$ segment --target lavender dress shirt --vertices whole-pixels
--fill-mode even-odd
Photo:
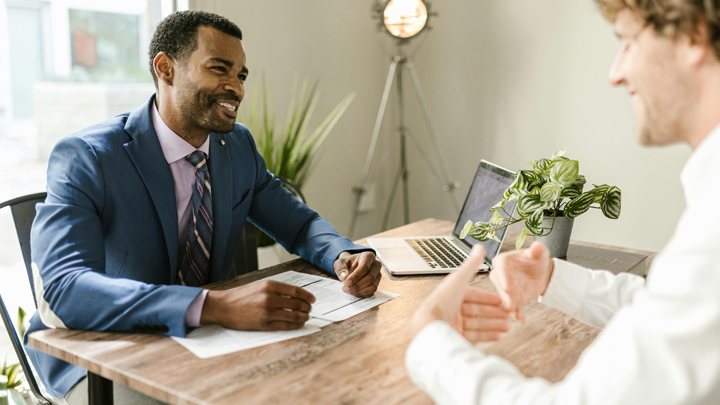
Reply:
[[[173,177],[178,218],[178,230],[179,252],[184,252],[188,236],[192,211],[192,192],[195,181],[195,171],[194,166],[184,158],[196,150],[204,152],[209,159],[209,138],[197,149],[190,144],[170,129],[160,115],[154,102],[152,115],[153,125],[166,161]],[[191,304],[186,312],[185,322],[188,327],[196,327],[200,326],[201,313],[208,290],[203,290]]]

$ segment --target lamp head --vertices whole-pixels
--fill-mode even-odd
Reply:
[[[385,28],[389,34],[396,38],[403,39],[408,39],[417,35],[426,27],[429,15],[431,15],[429,3],[427,4],[421,0],[388,0],[382,7],[377,0],[374,8],[377,16],[382,22],[381,27]]]

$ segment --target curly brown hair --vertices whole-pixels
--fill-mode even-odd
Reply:
[[[699,24],[707,25],[708,41],[716,56],[720,59],[720,0],[594,0],[598,5],[602,13],[609,21],[614,22],[619,12],[628,9],[636,14],[653,27],[658,34],[675,39],[681,36],[693,37],[697,32]]]

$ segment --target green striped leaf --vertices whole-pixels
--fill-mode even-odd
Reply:
[[[525,221],[526,228],[533,234],[538,235],[542,235],[542,229],[543,215],[544,209],[539,209],[532,213]]]
[[[518,173],[515,174],[515,179],[513,182],[503,194],[503,200],[509,200],[514,190],[523,190],[527,184],[523,182],[525,178]]]
[[[492,231],[491,225],[485,222],[476,222],[473,227],[469,233],[470,236],[477,240],[482,241],[486,241],[490,238],[490,234]]]
[[[621,190],[617,187],[613,186],[608,189],[605,194],[600,204],[602,212],[607,218],[614,219],[618,219],[620,214],[621,208]]]
[[[565,161],[560,161],[554,164],[550,172],[551,181],[560,184],[565,187],[566,187],[574,183],[579,174],[579,163],[575,160],[563,160]]]
[[[569,218],[574,218],[586,212],[594,201],[595,195],[593,191],[589,191],[582,194],[576,198],[567,203],[564,210],[564,215]]]
[[[550,202],[554,202],[559,198],[560,194],[563,189],[563,186],[559,184],[550,182],[544,184],[540,190],[539,196],[542,201]]]
[[[560,198],[566,198],[573,199],[579,196],[583,191],[584,185],[586,184],[586,180],[583,175],[579,175],[573,184],[565,188],[560,194]]]
[[[565,155],[567,149],[563,149],[558,151],[552,156],[552,158],[553,160],[563,156]]]
[[[543,174],[538,174],[537,178],[534,182],[529,184],[527,188],[528,192],[533,192],[537,189],[538,191],[543,186],[550,181],[550,177]]]
[[[517,201],[522,197],[528,195],[528,192],[524,190],[516,189],[509,189],[509,197],[506,199],[509,201]]]
[[[533,162],[533,165],[534,169],[538,170],[543,173],[546,174],[548,173],[552,166],[552,162],[550,160],[546,159],[543,158]]]
[[[525,175],[523,175],[524,170],[520,170],[515,175],[516,179],[510,187],[514,189],[524,190],[527,187],[528,183],[527,179]]]
[[[528,234],[528,230],[529,229],[525,228],[523,230],[517,238],[516,241],[515,246],[518,250],[522,248]]]
[[[594,185],[593,184],[594,188],[592,191],[595,195],[595,201],[593,201],[600,204],[610,187],[610,186],[606,184],[602,184],[604,185]]]
[[[490,231],[492,230],[492,226],[488,223],[486,222],[478,221],[473,224],[473,228],[476,229],[481,229],[486,231]]]
[[[501,214],[497,211],[496,210],[493,214],[493,215],[491,218],[488,222],[492,225],[498,226],[499,225],[503,222],[503,218]]]
[[[521,170],[520,172],[521,174],[524,178],[526,182],[530,184],[535,183],[539,181],[542,175],[542,173],[538,171],[534,170]]]
[[[473,226],[473,222],[470,220],[468,220],[460,233],[460,239],[464,239],[470,232]]]
[[[503,204],[507,201],[508,201],[511,195],[511,190],[513,190],[512,185],[503,193],[502,200],[498,205],[497,205],[490,210],[497,209],[496,206],[497,208],[499,204]]]
[[[529,194],[519,198],[517,211],[521,218],[526,218],[538,210],[543,209],[548,209],[552,207],[552,202],[547,202],[541,200],[539,195],[535,194]]]

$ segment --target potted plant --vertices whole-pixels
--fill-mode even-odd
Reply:
[[[621,209],[621,191],[618,187],[606,185],[594,185],[591,190],[583,191],[586,181],[585,177],[579,174],[579,162],[563,156],[567,150],[563,149],[554,154],[550,159],[540,159],[532,162],[532,169],[518,171],[515,176],[515,180],[503,195],[502,200],[489,210],[494,213],[488,222],[479,222],[467,221],[459,237],[464,238],[468,235],[479,241],[495,240],[500,241],[495,234],[498,230],[519,222],[524,222],[525,227],[516,240],[515,245],[518,250],[522,247],[528,235],[534,235],[535,240],[541,240],[550,250],[551,257],[565,257],[567,252],[574,219],[592,208],[600,209],[607,218],[618,219]],[[516,206],[517,218],[512,212]]]
[[[252,93],[249,112],[244,114],[239,110],[238,121],[246,125],[255,138],[259,153],[263,156],[268,170],[277,177],[282,177],[291,181],[301,190],[313,167],[312,162],[319,148],[355,97],[354,93],[349,94],[331,111],[319,125],[312,130],[308,129],[309,123],[320,95],[318,91],[318,79],[310,89],[308,80],[304,80],[298,95],[296,96],[297,78],[293,85],[286,121],[278,127],[275,126],[275,118],[267,96],[266,83],[263,76],[262,85],[262,98],[258,103],[256,91]],[[258,230],[257,239],[258,247],[265,247],[275,243],[273,239]]]
[[[9,404],[22,405],[26,404],[26,395],[19,391],[23,390],[22,369],[19,363],[7,365],[7,355],[0,369],[0,405]],[[21,341],[23,339],[26,329],[25,323],[26,313],[20,306],[18,309],[18,332]]]

